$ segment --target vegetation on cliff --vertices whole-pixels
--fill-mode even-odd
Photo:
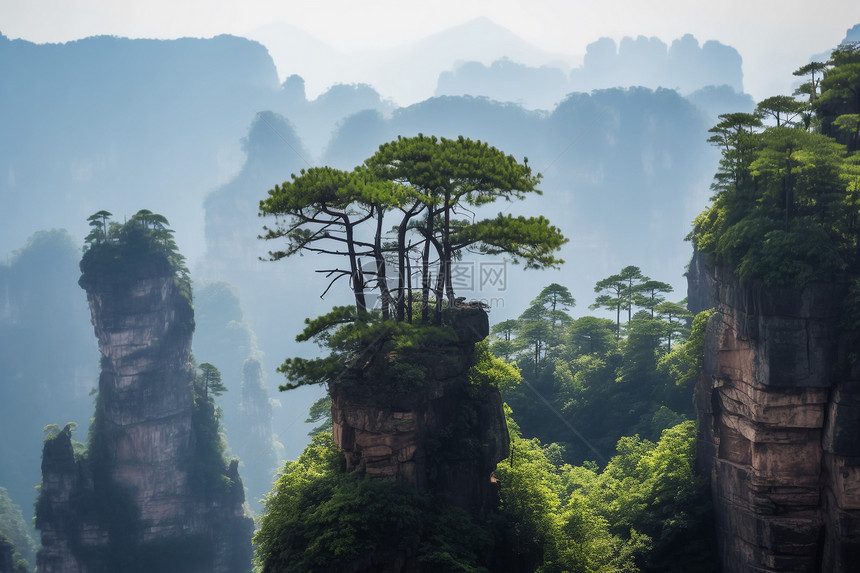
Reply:
[[[427,374],[414,359],[416,353],[425,353],[457,343],[457,335],[449,325],[434,326],[430,324],[389,321],[381,321],[379,313],[358,313],[354,306],[334,308],[330,313],[306,322],[307,326],[296,338],[298,342],[313,340],[330,354],[313,359],[289,358],[277,369],[289,380],[287,384],[278,387],[283,391],[303,385],[355,381],[356,368],[361,365],[362,379],[370,380],[393,391],[403,392],[420,388]],[[388,360],[371,360],[378,355],[386,356]],[[446,357],[440,351],[440,361]]]
[[[46,427],[42,469],[43,480],[36,506],[36,525],[50,542],[39,553],[39,563],[49,569],[59,562],[98,571],[241,571],[250,568],[250,519],[242,516],[244,493],[237,469],[239,461],[227,462],[215,397],[226,390],[216,367],[204,362],[196,373],[190,349],[194,324],[189,275],[164,217],[142,209],[124,224],[111,223],[106,210],[94,214],[80,266],[82,273],[79,283],[87,292],[102,353],[101,370],[94,414],[85,447],[71,439],[74,424]],[[172,490],[145,480],[145,472],[160,471]],[[165,536],[178,518],[184,522],[180,534]],[[153,519],[151,498],[156,498],[159,510]]]
[[[134,280],[143,276],[153,276],[154,270],[174,275],[176,283],[187,300],[191,302],[191,289],[189,272],[173,238],[173,231],[165,217],[147,210],[140,210],[123,224],[109,220],[112,213],[102,210],[88,217],[91,229],[85,240],[84,253],[80,263],[82,275],[80,283],[83,288],[100,280]]]
[[[516,376],[516,372],[491,355],[484,346],[479,345],[466,379],[462,381],[475,391],[461,393],[453,423],[418,447],[428,450],[428,489],[421,491],[406,481],[379,480],[361,471],[348,472],[340,449],[334,442],[330,433],[316,433],[312,443],[296,462],[288,462],[267,501],[256,540],[258,563],[263,571],[326,571],[365,570],[379,563],[406,562],[423,570],[488,571],[496,545],[503,544],[496,531],[496,520],[454,505],[441,484],[466,461],[478,456],[475,437],[480,435],[475,414],[475,401],[482,399],[484,389],[495,388],[500,374]],[[417,388],[390,387],[390,377],[367,381],[379,390],[373,392],[384,403],[390,393],[418,392]],[[432,349],[423,351],[423,361],[446,358]],[[449,350],[458,343],[448,342]]]
[[[535,192],[541,175],[533,175],[526,159],[522,164],[493,147],[461,137],[455,140],[420,136],[385,143],[361,166],[348,173],[326,167],[307,170],[269,191],[269,197],[260,202],[260,215],[275,216],[275,227],[264,227],[266,240],[287,239],[286,249],[270,252],[272,261],[307,252],[346,258],[346,265],[318,270],[332,280],[325,292],[339,279],[347,277],[356,305],[336,308],[322,317],[306,320],[307,328],[295,338],[300,341],[314,340],[330,354],[316,359],[289,358],[279,368],[289,381],[280,390],[335,381],[354,366],[385,350],[393,359],[368,374],[367,378],[383,378],[404,390],[425,378],[409,355],[413,352],[451,343],[457,335],[443,324],[444,308],[454,309],[459,304],[453,288],[452,263],[466,251],[508,255],[516,262],[523,261],[527,268],[556,267],[563,262],[554,255],[567,240],[544,218],[502,216],[477,220],[473,210],[501,199],[511,201]],[[378,308],[369,307],[366,293],[377,291]],[[413,294],[413,276],[420,276],[420,292]],[[395,277],[388,277],[387,265],[394,263]],[[369,268],[361,265],[362,256],[373,261]]]
[[[367,292],[378,292],[380,318],[412,322],[413,302],[419,303],[421,320],[429,323],[431,299],[436,303],[432,323],[441,325],[443,300],[453,307],[456,301],[452,278],[452,263],[468,250],[488,254],[506,254],[530,268],[557,267],[562,261],[553,256],[567,240],[545,218],[504,215],[476,220],[476,209],[502,199],[507,201],[523,199],[530,193],[536,193],[540,175],[533,175],[526,159],[521,163],[488,144],[460,137],[455,140],[420,135],[383,144],[376,153],[349,173],[327,167],[307,169],[269,191],[269,197],[260,202],[260,215],[275,216],[275,226],[265,228],[264,240],[287,240],[285,249],[269,252],[272,261],[307,252],[346,258],[346,264],[318,270],[332,280],[327,289],[340,278],[347,278],[359,313],[368,311]],[[413,294],[412,280],[414,274],[420,275],[420,295]],[[388,278],[388,259],[392,258],[396,276]],[[373,262],[363,267],[362,258]]]
[[[575,467],[564,462],[557,444],[542,445],[536,438],[525,438],[507,410],[512,454],[495,469],[500,506],[482,517],[451,505],[439,492],[420,493],[405,483],[370,478],[357,472],[345,473],[341,452],[328,433],[319,433],[297,461],[288,463],[265,502],[265,509],[255,541],[258,566],[262,572],[372,570],[374,565],[399,558],[402,566],[408,558],[416,570],[449,571],[561,572],[566,571],[622,572],[645,571],[714,571],[708,541],[709,504],[703,481],[692,474],[696,424],[689,421],[664,430],[656,443],[636,436],[622,438],[603,471],[594,462]],[[489,359],[478,376],[487,381],[494,371],[509,377],[512,371],[497,359]]]
[[[733,267],[742,282],[759,281],[767,285],[802,286],[813,281],[825,281],[857,271],[860,260],[860,115],[860,43],[838,46],[828,62],[814,62],[798,69],[794,74],[809,79],[794,94],[798,99],[786,96],[775,96],[760,102],[754,114],[736,113],[720,115],[721,120],[711,131],[710,141],[722,150],[722,159],[712,187],[715,192],[712,206],[697,217],[690,238],[697,249],[706,253],[712,263]]]

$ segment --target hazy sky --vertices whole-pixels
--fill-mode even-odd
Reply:
[[[480,16],[486,16],[544,50],[571,55],[583,55],[587,44],[605,35],[619,41],[624,36],[655,36],[667,43],[689,32],[701,42],[714,39],[737,49],[743,57],[746,89],[758,99],[788,90],[791,71],[806,62],[810,55],[829,50],[843,38],[846,30],[860,21],[860,3],[856,0],[595,0],[307,0],[151,0],[132,2],[125,0],[0,0],[0,32],[11,38],[21,38],[36,42],[61,42],[99,34],[133,37],[174,38],[184,36],[208,37],[223,33],[246,35],[272,22],[286,22],[302,29],[340,51],[371,50],[401,46]]]

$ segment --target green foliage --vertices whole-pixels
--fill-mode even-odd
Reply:
[[[856,129],[845,129],[846,124],[845,117],[860,113],[860,102],[857,97],[860,92],[860,43],[844,43],[833,51],[827,68],[823,70],[819,86],[821,93],[813,103],[813,108],[819,118],[822,132],[847,146],[849,150],[854,151],[860,148],[860,135]]]
[[[228,463],[225,457],[226,446],[220,421],[220,410],[215,403],[215,396],[221,393],[216,390],[220,384],[220,374],[213,365],[206,363],[200,365],[201,373],[196,379],[203,392],[195,391],[192,414],[193,454],[189,462],[190,476],[197,488],[201,489],[209,498],[226,494],[240,495],[243,486],[241,482],[232,480],[228,475]],[[206,382],[204,373],[209,370],[210,381]],[[212,392],[207,392],[204,388],[209,388]],[[217,379],[217,385],[213,385]]]
[[[601,473],[580,470],[574,473],[571,485],[591,508],[606,519],[612,532],[641,547],[630,556],[641,571],[716,571],[716,562],[708,535],[712,520],[709,493],[706,483],[692,472],[695,447],[695,421],[686,421],[665,430],[656,444],[636,436],[623,438],[618,442],[617,453]]]
[[[105,280],[133,280],[137,277],[152,274],[153,270],[174,274],[177,285],[190,304],[191,300],[191,290],[189,272],[173,238],[173,230],[169,228],[167,218],[147,210],[140,210],[124,224],[109,222],[110,212],[100,211],[87,219],[97,228],[88,235],[80,265],[82,275],[80,281],[82,287]]]
[[[766,98],[757,104],[756,112],[760,117],[767,118],[772,118],[776,123],[776,127],[791,125],[805,108],[804,104],[789,96],[780,95]]]
[[[365,372],[367,380],[374,378],[394,391],[407,391],[421,386],[425,379],[425,373],[420,365],[415,363],[416,356],[446,348],[458,342],[455,332],[448,326],[434,326],[429,324],[388,321],[380,321],[377,315],[356,312],[355,307],[335,307],[331,312],[315,319],[306,319],[307,328],[296,337],[297,341],[313,340],[331,353],[323,357],[308,359],[298,357],[287,359],[278,369],[290,382],[279,387],[282,391],[305,385],[353,381],[357,371]],[[444,356],[446,351],[441,351],[439,356]]]
[[[24,518],[19,506],[13,502],[5,488],[0,487],[0,541],[7,540],[10,546],[10,551],[15,562],[15,573],[19,571],[31,571],[29,563],[35,561],[36,544],[31,534],[31,530]]]
[[[378,288],[382,319],[412,320],[406,313],[414,300],[407,284],[408,267],[420,268],[421,318],[427,322],[431,297],[436,299],[435,324],[440,324],[443,297],[452,306],[456,299],[453,287],[451,261],[457,260],[466,249],[485,254],[505,254],[529,268],[557,267],[563,262],[554,255],[567,240],[545,218],[504,215],[478,221],[457,218],[464,210],[501,200],[521,200],[536,190],[541,175],[532,175],[531,168],[485,143],[464,138],[450,139],[419,136],[385,143],[362,165],[349,172],[324,167],[307,169],[269,191],[269,197],[260,202],[260,215],[276,217],[274,227],[264,227],[266,240],[287,240],[286,248],[268,253],[273,261],[308,251],[347,259],[343,265],[322,270],[331,281],[326,291],[339,279],[348,278],[358,312],[367,312],[365,290]],[[397,286],[392,290],[385,275],[386,255],[392,254],[397,260]],[[376,270],[361,269],[360,257],[374,261]],[[383,230],[393,226],[396,237],[386,242]]]
[[[49,424],[43,427],[43,432],[45,435],[45,441],[54,439],[58,436],[61,430],[58,424]]]
[[[516,367],[494,356],[487,341],[476,343],[473,354],[473,364],[469,370],[469,383],[480,388],[494,387],[504,390],[510,389],[520,383],[521,379],[520,373]]]
[[[628,323],[632,316],[632,309],[637,306],[652,310],[652,317],[654,307],[663,300],[661,293],[667,293],[672,291],[672,287],[666,283],[655,281],[644,275],[639,267],[633,266],[626,266],[619,273],[610,276],[597,282],[593,291],[598,294],[594,303],[589,308],[593,309],[602,308],[616,312],[616,337],[620,339],[621,331],[621,311],[625,309],[628,313]]]
[[[564,261],[553,255],[568,241],[555,226],[551,225],[545,217],[529,217],[506,215],[500,213],[496,218],[483,220],[470,225],[461,227],[458,232],[451,234],[455,252],[465,248],[482,254],[497,255],[509,255],[514,264],[524,263],[526,269],[559,268]]]
[[[707,524],[708,498],[702,482],[692,474],[692,447],[695,423],[688,421],[666,431],[656,445],[636,437],[620,439],[617,454],[602,472],[591,462],[578,467],[562,464],[552,452],[558,448],[542,446],[538,440],[523,438],[515,422],[509,417],[508,422],[512,440],[511,457],[497,467],[496,474],[500,482],[501,512],[507,527],[506,548],[508,562],[525,562],[528,555],[538,555],[536,566],[524,569],[538,571],[629,572],[669,570],[678,571],[690,570],[713,571],[705,565],[713,558],[706,543],[708,538],[696,529]],[[690,547],[678,547],[679,537],[690,543]]]
[[[223,384],[220,371],[213,365],[209,363],[202,363],[196,367],[200,372],[194,377],[193,385],[196,393],[202,394],[205,399],[211,394],[216,397],[221,395],[227,391],[227,387]]]
[[[332,403],[330,394],[327,394],[314,402],[310,407],[308,417],[304,423],[318,424],[307,434],[311,437],[326,433],[331,433],[332,429],[332,424],[331,409]]]
[[[501,507],[482,520],[429,494],[419,494],[408,485],[343,472],[341,454],[329,435],[318,434],[297,461],[287,463],[266,503],[255,540],[257,566],[264,572],[339,571],[360,563],[369,566],[377,559],[406,554],[407,548],[417,548],[421,570],[474,572],[494,570],[614,572],[648,570],[656,556],[681,571],[686,566],[702,562],[710,556],[705,546],[680,547],[677,541],[702,542],[688,532],[698,526],[707,509],[699,482],[691,472],[691,421],[666,431],[657,445],[634,437],[620,441],[618,453],[603,473],[592,466],[575,467],[563,464],[535,439],[523,439],[515,422],[509,417],[512,445],[511,457],[499,464],[495,473],[500,486]]]
[[[618,440],[617,453],[602,472],[592,461],[576,467],[564,463],[567,445],[543,444],[535,438],[526,438],[506,408],[512,455],[498,465],[494,474],[499,486],[500,507],[481,518],[454,507],[432,493],[420,494],[404,484],[373,480],[356,473],[344,474],[342,454],[327,433],[318,433],[297,462],[288,462],[268,499],[255,541],[257,564],[261,571],[337,571],[356,566],[373,567],[374,556],[381,560],[418,548],[418,566],[424,571],[486,571],[503,570],[557,572],[712,571],[713,556],[707,543],[708,497],[703,482],[691,472],[695,423],[679,422],[677,413],[661,405],[648,410],[647,423],[659,439],[656,443],[634,436]],[[607,379],[615,408],[626,399],[613,394],[612,385],[643,385],[641,376],[622,384],[616,380],[619,360],[631,351],[623,349],[631,337],[651,341],[651,371],[662,331],[648,329],[662,321],[645,310],[628,329],[629,337],[617,342],[608,320],[583,320],[576,332],[585,342],[570,364],[565,382],[580,386],[581,412],[593,411],[595,425],[613,409],[594,402],[591,388],[596,380]],[[487,343],[478,343],[475,348],[469,379],[473,388],[501,387],[506,393],[519,392],[521,376],[515,366],[493,356]],[[427,452],[434,459],[455,468],[458,458],[473,455],[478,445],[464,437],[475,420],[466,409]],[[690,343],[676,346],[692,352],[703,334],[704,314],[695,323]],[[566,362],[565,353],[553,357],[556,372]],[[638,351],[647,355],[648,343]],[[320,401],[320,412],[329,409]]]
[[[486,573],[489,569],[481,563],[486,563],[487,557],[493,546],[492,529],[485,524],[478,521],[466,511],[457,507],[445,504],[428,513],[429,520],[425,517],[427,532],[420,546],[419,563],[421,570],[456,573]]]
[[[741,281],[800,288],[812,282],[830,280],[857,268],[859,250],[856,151],[860,146],[860,99],[860,52],[857,45],[848,44],[835,50],[828,64],[812,63],[797,70],[794,75],[809,76],[810,80],[796,95],[808,95],[808,102],[801,103],[787,96],[775,96],[761,101],[758,112],[775,120],[776,125],[764,128],[756,118],[740,114],[720,115],[722,122],[710,131],[716,134],[710,141],[721,147],[723,158],[712,188],[716,191],[712,206],[696,218],[690,237],[697,249],[706,253],[712,263],[732,267]]]
[[[569,342],[572,352],[576,355],[604,355],[615,346],[616,326],[611,320],[588,316],[583,316],[573,321],[569,329],[570,337]]]
[[[540,305],[540,296],[519,318],[494,327],[496,338],[489,346],[496,356],[517,361],[525,383],[508,385],[502,388],[504,398],[517,412],[520,423],[528,435],[563,445],[566,460],[577,464],[587,459],[607,459],[619,437],[638,433],[655,440],[664,428],[694,416],[689,384],[678,384],[681,366],[658,368],[662,360],[668,363],[682,355],[673,353],[687,339],[689,315],[683,304],[661,300],[671,288],[668,284],[647,278],[638,267],[629,266],[606,281],[616,287],[615,302],[607,308],[616,311],[616,320],[588,316],[572,319],[558,308],[553,313],[551,304]],[[619,327],[620,310],[641,308]],[[558,290],[558,284],[543,290]],[[560,415],[566,423],[557,423]]]
[[[340,452],[329,435],[318,434],[296,462],[288,462],[270,495],[265,499],[265,515],[261,518],[259,530],[254,539],[258,564],[263,572],[340,571],[354,561],[371,560],[374,553],[381,555],[415,545],[415,539],[423,533],[426,510],[430,509],[429,500],[405,484],[374,479],[354,473],[342,473]]]
[[[704,351],[704,340],[707,323],[714,310],[706,310],[697,314],[693,320],[690,335],[686,342],[661,357],[658,362],[658,370],[667,375],[673,380],[677,386],[692,389],[701,367]]]

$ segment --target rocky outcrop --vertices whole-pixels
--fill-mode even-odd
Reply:
[[[709,299],[715,309],[706,331],[704,361],[695,396],[699,419],[698,466],[711,480],[722,570],[726,572],[854,572],[860,562],[860,363],[841,327],[846,286],[838,284],[815,284],[800,290],[740,285],[729,269],[690,265],[690,300]]]
[[[194,325],[191,303],[172,271],[162,265],[146,265],[131,275],[104,273],[100,278],[80,281],[86,289],[102,360],[97,405],[87,453],[76,456],[68,427],[56,437],[46,441],[43,454],[43,483],[36,514],[43,545],[37,560],[41,573],[76,573],[110,571],[167,571],[232,573],[250,570],[252,520],[243,514],[244,494],[236,463],[226,467],[218,451],[216,457],[206,450],[207,438],[199,421],[214,413],[196,403],[191,384],[194,374],[189,353]]]
[[[383,346],[363,368],[347,372],[340,382],[330,384],[334,439],[344,453],[348,471],[362,471],[377,477],[402,480],[413,484],[418,490],[443,492],[452,503],[471,510],[483,511],[493,499],[491,474],[497,463],[509,455],[509,441],[500,394],[497,389],[470,384],[469,377],[474,344],[488,335],[487,315],[482,308],[463,308],[450,311],[445,318],[457,335],[457,339],[410,353],[407,358]],[[384,380],[370,373],[397,370],[392,364],[408,364],[400,381]]]

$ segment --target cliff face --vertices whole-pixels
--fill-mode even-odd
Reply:
[[[481,309],[463,308],[448,314],[446,320],[457,331],[457,340],[433,349],[411,353],[407,361],[413,372],[410,391],[398,390],[360,371],[350,372],[342,382],[330,384],[334,440],[344,452],[348,471],[359,470],[373,476],[407,481],[423,492],[431,488],[445,493],[454,505],[477,511],[487,508],[492,499],[491,474],[497,463],[509,455],[509,441],[500,394],[496,388],[479,388],[469,384],[468,377],[474,345],[488,334],[487,314]],[[366,371],[390,369],[390,361],[397,358],[393,352],[377,352],[366,367]]]
[[[252,521],[243,514],[244,493],[235,463],[214,478],[201,449],[206,440],[193,417],[206,415],[205,407],[196,411],[191,382],[194,374],[190,359],[193,311],[172,273],[157,266],[139,270],[138,275],[84,282],[102,357],[98,401],[87,455],[75,457],[68,429],[46,442],[43,455],[43,482],[37,515],[43,546],[38,558],[40,572],[59,573],[128,570],[140,571],[235,572],[249,570]],[[223,485],[213,488],[212,479]]]
[[[711,480],[722,569],[726,572],[854,572],[860,560],[860,363],[839,327],[846,287],[835,284],[816,284],[799,291],[739,285],[729,268],[706,269],[702,264],[690,264],[690,300],[710,300],[715,310],[707,326],[704,366],[694,395],[699,415],[698,465]]]

